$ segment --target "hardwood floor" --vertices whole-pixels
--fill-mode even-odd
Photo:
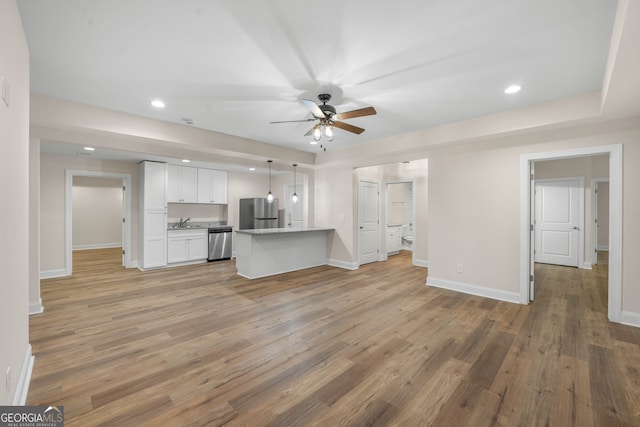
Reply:
[[[392,425],[405,426],[583,426],[640,426],[640,330],[607,322],[606,262],[598,265],[592,271],[541,265],[536,266],[536,302],[526,306],[486,299],[425,286],[427,270],[413,266],[405,253],[352,271],[326,266],[252,281],[237,277],[234,260],[147,272],[122,269],[118,249],[74,252],[74,276],[41,281],[45,313],[31,317],[30,337],[36,359],[28,399],[30,405],[65,405],[66,426],[127,425],[338,426]]]

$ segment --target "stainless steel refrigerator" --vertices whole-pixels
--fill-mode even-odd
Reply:
[[[255,229],[278,228],[278,199],[274,199],[270,204],[266,198],[249,198],[247,199],[240,199],[239,216],[239,229]]]

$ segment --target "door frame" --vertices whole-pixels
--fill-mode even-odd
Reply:
[[[367,179],[358,179],[358,184],[357,189],[358,193],[357,214],[357,236],[358,248],[357,252],[358,266],[363,265],[361,257],[362,244],[361,239],[361,215],[362,201],[360,196],[362,183],[375,184],[377,187],[378,191],[376,211],[378,219],[377,221],[376,240],[378,257],[377,257],[376,262],[380,261],[380,184],[378,181]]]
[[[73,180],[74,176],[120,179],[124,181],[122,216],[124,220],[123,231],[123,249],[124,251],[122,264],[126,268],[131,268],[131,174],[125,174],[77,170],[66,169],[65,174],[65,271],[65,275],[72,275],[72,255],[73,245],[72,234],[73,188]]]
[[[592,246],[591,257],[590,255],[592,265],[597,265],[597,260],[598,224],[597,222],[598,218],[598,196],[596,191],[599,184],[604,182],[609,183],[609,178],[592,178],[591,182],[591,239]]]
[[[380,257],[379,256],[380,261],[384,261],[388,260],[388,255],[386,250],[387,236],[386,230],[387,218],[388,196],[388,185],[391,184],[412,183],[412,206],[413,204],[412,213],[413,240],[412,257],[412,265],[416,265],[416,244],[418,233],[417,234],[416,213],[416,193],[415,188],[416,184],[414,179],[401,179],[397,180],[392,180],[384,181],[382,190],[385,209],[381,209],[382,213],[382,222],[384,225],[384,230],[379,230],[379,232],[383,237],[380,247],[385,248]]]
[[[542,184],[551,182],[574,181],[578,181],[579,186],[578,201],[578,209],[579,213],[578,226],[579,227],[578,234],[578,241],[577,268],[586,269],[591,269],[591,265],[585,261],[584,250],[585,235],[584,226],[585,210],[584,183],[585,181],[583,176],[578,176],[576,177],[568,177],[552,178],[534,179],[534,187],[538,185],[538,183]],[[534,221],[534,233],[536,229],[536,225]]]
[[[530,210],[531,196],[530,192],[531,166],[534,161],[592,156],[605,154],[609,156],[609,178],[610,182],[609,217],[609,261],[608,284],[608,317],[610,321],[620,323],[622,315],[622,276],[622,181],[623,147],[621,143],[609,145],[562,150],[531,154],[524,154],[520,156],[520,274],[520,292],[519,299],[522,304],[527,304],[529,300],[530,275],[534,273],[530,271],[530,260],[533,255],[530,250],[531,243],[530,229],[532,224]]]

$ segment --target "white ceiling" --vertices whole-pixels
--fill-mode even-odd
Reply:
[[[307,0],[208,1],[204,0],[60,0],[56,1],[18,1],[31,54],[31,88],[33,92],[180,124],[187,117],[198,127],[305,151],[318,151],[304,135],[311,127],[310,123],[269,124],[273,121],[302,119],[311,116],[299,99],[315,99],[319,93],[330,92],[338,112],[374,105],[378,115],[345,120],[367,130],[359,136],[338,129],[330,147],[338,148],[447,123],[595,91],[601,89],[617,1],[611,0],[365,0],[311,2]],[[522,84],[523,90],[514,96],[502,93],[512,83]],[[158,97],[167,104],[165,110],[156,110],[148,103]]]

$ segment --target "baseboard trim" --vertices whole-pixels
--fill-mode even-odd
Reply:
[[[341,268],[349,270],[356,270],[360,267],[358,263],[351,262],[351,263],[339,260],[333,259],[329,259],[327,263],[330,266]]]
[[[636,327],[640,327],[640,314],[632,312],[624,311],[622,311],[621,316],[620,323],[627,325]]]
[[[587,262],[585,261],[582,266],[581,268],[584,269],[591,270],[592,268],[592,264],[591,262]]]
[[[139,268],[139,261],[137,260],[133,261],[132,261],[129,268]]]
[[[40,297],[38,302],[31,302],[29,305],[29,315],[41,314],[44,310],[44,308],[42,304],[42,300]]]
[[[101,249],[105,249],[122,247],[122,243],[120,242],[116,242],[118,243],[104,243],[94,244],[80,245],[76,245],[72,246],[72,250],[84,250]]]
[[[428,277],[427,280],[426,285],[468,294],[504,301],[514,303],[520,303],[520,297],[519,293],[500,290],[459,282],[443,279]]]
[[[60,269],[46,270],[40,271],[40,279],[45,279],[61,277],[69,276],[70,274],[67,273],[66,269],[62,268],[64,269]]]
[[[32,353],[32,348],[31,344],[27,344],[27,347],[25,351],[25,355],[21,369],[17,386],[12,403],[13,406],[24,406],[26,403],[32,372],[35,358]]]
[[[608,251],[609,249],[608,245],[598,245],[597,248],[598,251]]]
[[[416,259],[414,265],[417,266],[421,267],[428,268],[428,260]]]

